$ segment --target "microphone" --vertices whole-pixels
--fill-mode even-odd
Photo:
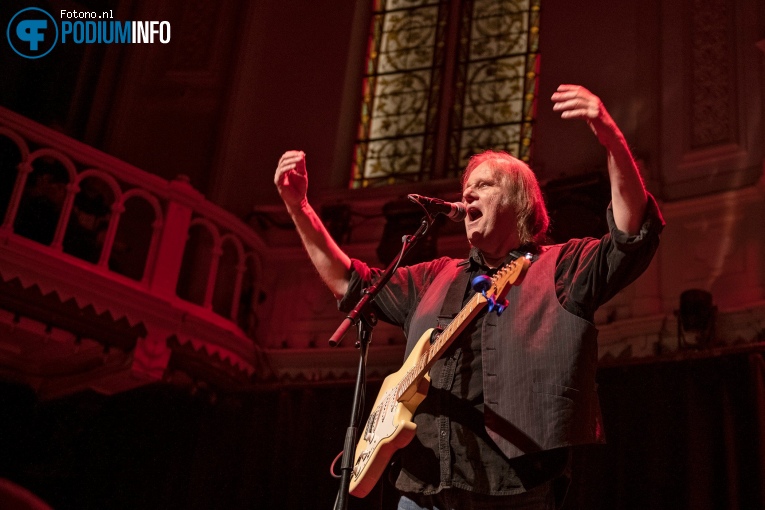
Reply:
[[[460,202],[447,202],[440,199],[427,197],[415,194],[409,194],[408,199],[413,202],[418,204],[424,208],[428,213],[435,214],[443,214],[453,221],[458,222],[463,221],[466,215],[466,207]]]

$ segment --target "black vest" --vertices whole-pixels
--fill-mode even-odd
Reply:
[[[491,313],[484,319],[482,334],[483,381],[485,426],[490,436],[509,459],[537,451],[580,444],[604,442],[601,414],[596,390],[595,375],[597,364],[597,330],[593,324],[565,310],[558,300],[555,290],[555,264],[561,246],[554,246],[545,249],[531,265],[521,284],[513,286],[507,296],[509,307],[501,316]],[[447,292],[462,270],[454,259],[440,271],[420,300],[406,330],[408,340],[407,355],[427,329],[435,326]]]

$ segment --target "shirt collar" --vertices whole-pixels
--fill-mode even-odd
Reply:
[[[472,246],[467,260],[460,262],[460,266],[466,266],[466,272],[477,270],[475,269],[489,270],[489,269],[480,250]],[[509,263],[518,258],[518,253],[531,253],[533,256],[532,260],[536,259],[541,250],[539,245],[535,243],[527,243],[510,252],[505,258],[502,265]]]

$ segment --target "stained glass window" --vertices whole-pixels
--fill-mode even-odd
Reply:
[[[375,0],[364,85],[361,116],[355,149],[351,188],[457,177],[471,154],[490,148],[505,150],[524,160],[529,160],[536,91],[538,56],[539,0]]]

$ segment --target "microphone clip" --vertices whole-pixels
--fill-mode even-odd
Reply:
[[[406,197],[411,201],[419,205],[426,213],[431,218],[438,214],[442,214],[453,221],[458,222],[463,221],[466,215],[466,207],[460,202],[448,202],[441,199],[422,196],[415,194],[410,194]]]

